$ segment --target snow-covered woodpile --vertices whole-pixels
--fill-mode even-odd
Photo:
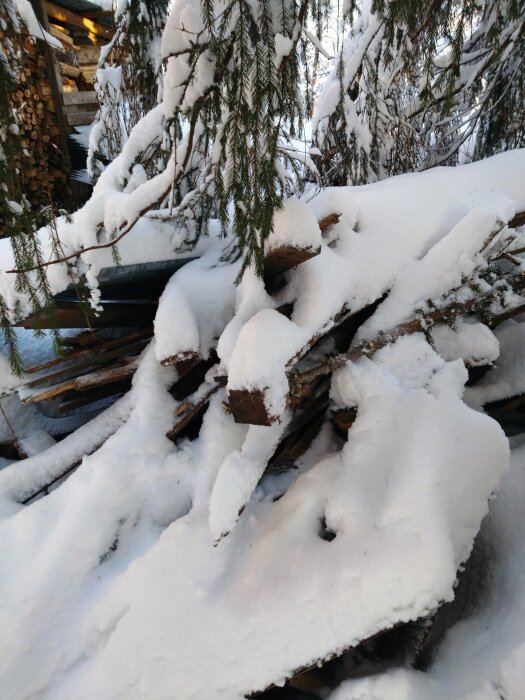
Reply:
[[[50,381],[61,381],[49,390],[34,372],[20,385],[4,371],[3,391],[11,393],[5,416],[29,457],[0,471],[0,501],[7,573],[0,581],[3,635],[0,674],[9,697],[74,700],[130,698],[239,699],[258,693],[261,698],[402,698],[463,700],[484,687],[512,689],[525,616],[522,603],[511,593],[512,615],[497,615],[499,588],[493,590],[494,608],[484,607],[504,639],[482,669],[464,659],[476,649],[483,611],[444,642],[439,664],[422,673],[447,628],[465,613],[463,589],[475,588],[486,565],[480,541],[493,536],[503,543],[502,562],[515,539],[499,499],[515,508],[525,485],[515,465],[478,536],[483,520],[510,462],[505,432],[482,408],[486,407],[512,433],[525,392],[519,339],[522,335],[525,151],[513,151],[473,165],[402,176],[369,186],[333,188],[286,200],[267,243],[263,279],[248,270],[236,285],[241,264],[232,237],[224,239],[216,225],[191,253],[184,248],[184,234],[166,211],[144,215],[118,246],[123,265],[179,257],[187,263],[174,273],[160,298],[151,337],[127,335],[73,352],[70,366],[54,360],[32,364]],[[46,391],[81,394],[83,381],[100,391],[105,371],[134,375],[129,392],[84,423],[80,404],[61,440],[35,450],[22,415],[45,402],[26,398]],[[92,200],[69,221],[58,222],[65,251],[86,247],[79,260],[97,303],[103,296],[97,286],[98,272],[112,263],[110,251],[80,238],[94,219]],[[103,172],[94,194],[109,221],[134,194],[112,197],[113,173],[126,157]],[[53,292],[67,288],[68,271],[63,264],[49,267]],[[10,274],[0,279],[5,299],[16,294]],[[98,352],[110,360],[92,375]],[[3,264],[10,270],[8,247],[0,248]],[[27,556],[33,560],[33,577],[26,577]],[[453,646],[459,634],[462,656]],[[21,312],[31,306],[19,298]]]

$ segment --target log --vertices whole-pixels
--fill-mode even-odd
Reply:
[[[79,65],[90,65],[97,64],[100,56],[100,46],[83,46],[79,47],[78,60]]]
[[[518,212],[507,224],[509,228],[516,228],[521,226],[525,224],[525,211],[523,212]]]
[[[285,272],[316,256],[320,253],[321,248],[301,248],[288,245],[269,250],[264,259],[264,273],[265,277],[274,275]]]
[[[229,410],[233,416],[236,423],[266,426],[270,426],[276,421],[278,417],[269,415],[264,402],[264,391],[260,390],[236,389],[231,389],[228,394],[228,398]]]
[[[94,20],[84,17],[54,3],[44,0],[44,8],[49,16],[60,23],[64,23],[73,25],[102,38],[108,40],[112,38],[113,34],[112,30]]]
[[[78,68],[65,63],[59,61],[59,65],[61,74],[71,78],[78,78],[81,74],[81,70]]]
[[[357,416],[357,408],[353,407],[349,408],[341,408],[332,410],[331,415],[333,421],[338,428],[345,433],[351,428]]]
[[[341,217],[341,214],[332,213],[321,219],[318,223],[322,234],[328,229],[328,227],[339,222]]]

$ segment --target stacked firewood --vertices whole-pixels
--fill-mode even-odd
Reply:
[[[36,210],[49,205],[51,201],[62,202],[66,199],[68,185],[66,161],[61,144],[61,131],[57,117],[57,105],[53,96],[44,56],[39,53],[36,45],[27,34],[23,39],[24,59],[20,74],[20,81],[18,89],[9,93],[8,97],[12,108],[17,114],[22,147],[24,151],[24,169],[20,174],[24,193]],[[0,45],[5,37],[0,28]]]

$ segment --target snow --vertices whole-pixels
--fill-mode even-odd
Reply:
[[[55,492],[1,522],[10,574],[2,589],[3,617],[2,680],[9,697],[20,698],[37,693],[42,699],[119,698],[237,698],[285,678],[290,673],[397,622],[418,617],[451,597],[457,567],[468,555],[489,498],[508,462],[507,440],[493,421],[465,406],[459,398],[466,373],[460,362],[445,363],[419,337],[397,344],[375,362],[367,360],[340,372],[337,383],[355,386],[362,400],[350,440],[340,453],[319,460],[297,478],[280,500],[250,501],[233,531],[214,548],[207,518],[215,497],[209,498],[210,471],[197,495],[197,476],[204,454],[216,464],[238,463],[239,454],[259,453],[265,430],[257,429],[249,436],[224,415],[218,433],[214,419],[205,422],[199,440],[178,450],[162,437],[169,424],[168,395],[157,390],[169,380],[151,352],[146,354],[131,395],[132,411],[127,422]],[[418,358],[418,372],[405,384],[407,345]],[[321,539],[318,533],[322,517],[337,536],[331,543]],[[26,576],[27,556],[33,561],[31,578]],[[116,536],[119,542],[114,555],[110,547]],[[216,476],[221,490],[222,468]],[[379,429],[384,440],[373,439]]]
[[[425,615],[453,597],[458,568],[468,559],[476,535],[509,465],[509,443],[498,424],[475,407],[522,384],[521,324],[511,320],[493,332],[477,320],[431,331],[436,350],[422,334],[403,337],[369,357],[346,365],[334,374],[330,391],[332,406],[358,408],[346,443],[324,427],[294,471],[264,476],[264,468],[289,426],[287,371],[334,322],[335,315],[354,313],[389,292],[361,332],[369,336],[410,318],[424,302],[442,305],[451,289],[465,295],[493,253],[510,240],[503,222],[525,208],[525,150],[454,169],[442,168],[362,187],[313,190],[284,202],[267,248],[285,245],[320,248],[320,254],[285,274],[288,284],[272,297],[251,269],[235,284],[241,262],[215,222],[194,251],[186,245],[187,235],[164,210],[145,213],[118,247],[124,263],[199,256],[174,274],[160,301],[152,344],[141,355],[130,393],[60,442],[49,444],[54,433],[43,420],[16,434],[32,449],[29,459],[5,466],[0,473],[0,528],[3,568],[0,584],[0,677],[4,694],[12,700],[222,699],[235,700],[276,683],[385,629]],[[446,697],[453,673],[457,700],[492,683],[519,689],[524,603],[515,592],[516,620],[510,620],[511,639],[484,653],[466,627],[457,626],[427,677],[404,669],[346,684],[333,694],[336,700]],[[161,108],[153,111],[131,135],[122,154],[101,175],[90,203],[59,227],[67,252],[97,242],[97,227],[105,221],[102,241],[159,196],[176,172],[175,158],[164,174],[149,180],[133,170],[133,160],[150,138],[160,138],[165,117]],[[166,439],[180,403],[169,392],[177,371],[160,363],[191,351],[207,358],[215,346],[221,363],[210,372],[196,399],[215,387],[214,375],[228,375],[227,387],[215,390],[197,438]],[[238,425],[224,410],[230,389],[260,389],[273,422],[270,428]],[[95,293],[98,270],[111,264],[108,249],[83,253],[79,264]],[[491,505],[502,540],[514,546],[518,534],[505,519],[500,497]],[[496,363],[475,388],[465,390],[468,365]],[[78,468],[45,498],[20,504],[76,464]],[[50,267],[52,290],[64,289],[69,279],[61,266]],[[0,287],[10,301],[18,298],[11,275],[3,274]],[[342,215],[323,236],[316,221],[333,212]],[[24,424],[17,394],[2,401]],[[511,477],[503,498],[518,519]],[[4,271],[13,263],[5,241],[1,241],[0,258]],[[463,658],[454,648],[454,635],[471,640]],[[5,366],[0,374],[6,392],[13,389]],[[285,303],[294,304],[290,320],[277,310]],[[477,678],[476,648],[487,662]],[[323,525],[336,535],[330,542],[321,536]]]
[[[473,367],[493,364],[497,359],[500,353],[499,343],[498,339],[490,329],[482,323],[469,319],[459,318],[454,329],[447,326],[437,326],[431,332],[432,339],[435,347],[441,356],[448,361],[462,358],[468,366]]]
[[[525,341],[525,324],[513,320],[509,320],[502,324],[496,329],[495,334],[500,346],[500,357],[497,361],[496,366],[489,372],[474,386],[468,389],[466,393],[466,401],[474,407],[481,409],[484,404],[518,395],[525,391],[525,359],[522,352]]]
[[[525,448],[522,435],[514,439],[510,472],[504,477],[498,498],[491,502],[490,511],[482,526],[481,539],[487,554],[496,563],[496,567],[487,571],[486,592],[479,606],[472,614],[449,631],[430,669],[424,672],[402,669],[393,670],[373,677],[346,682],[330,696],[330,700],[484,700],[521,700],[523,693],[525,602],[524,592],[525,550],[522,531],[525,520]]]
[[[299,200],[295,197],[289,197],[283,204],[282,208],[276,211],[274,218],[274,228],[267,241],[266,252],[281,247],[289,246],[307,249],[317,249],[321,244],[321,234],[315,216],[306,203]]]

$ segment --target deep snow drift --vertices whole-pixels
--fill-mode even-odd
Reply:
[[[510,460],[508,442],[499,425],[479,409],[486,401],[512,394],[515,379],[497,376],[508,365],[517,376],[522,361],[513,339],[521,337],[521,322],[510,322],[494,334],[477,319],[460,320],[456,327],[400,338],[375,354],[339,369],[332,377],[331,404],[359,409],[346,443],[326,425],[293,470],[265,478],[264,467],[289,424],[286,369],[303,356],[311,338],[330,329],[340,309],[356,311],[391,291],[360,331],[359,338],[371,338],[435,304],[470,294],[466,279],[482,284],[491,251],[512,239],[503,223],[525,208],[525,151],[515,151],[472,165],[403,176],[365,187],[332,189],[286,202],[268,246],[284,243],[322,248],[320,254],[288,273],[288,284],[273,297],[250,271],[236,288],[239,262],[229,262],[222,254],[231,241],[219,238],[214,229],[196,252],[201,256],[174,274],[160,301],[153,343],[142,355],[131,393],[61,442],[0,472],[2,559],[0,581],[0,686],[9,700],[234,699],[284,681],[288,676],[397,623],[419,618],[453,597],[458,567],[465,561]],[[525,574],[525,559],[515,538],[523,526],[524,452],[520,446],[485,527],[495,546],[495,572],[488,605],[449,635],[434,665],[424,674],[405,670],[345,684],[332,695],[338,700],[492,699],[499,688],[517,700],[521,681],[520,646],[525,644],[525,609],[520,580]],[[168,392],[177,370],[160,362],[191,351],[206,357],[215,346],[220,360],[206,381],[228,374],[228,384],[213,395],[198,438],[173,444],[167,437],[178,404]],[[124,262],[188,255],[181,234],[164,221],[145,216],[120,246]],[[264,389],[267,409],[276,419],[271,427],[238,425],[223,409],[229,388]],[[19,504],[28,494],[110,435],[53,493],[24,507]],[[492,364],[501,351],[501,363],[463,398],[468,365]],[[94,208],[92,202],[60,230],[73,248]],[[84,256],[92,284],[111,254],[97,250]],[[103,189],[120,166],[116,162],[101,177],[95,197],[108,205],[112,195]],[[315,222],[333,211],[342,216],[322,237]],[[53,281],[56,291],[68,283],[64,271],[55,266]],[[287,301],[295,304],[290,320],[276,310]],[[2,275],[2,289],[13,296],[12,276]],[[321,522],[336,536],[328,542],[319,535]],[[11,265],[2,245],[2,268]]]

